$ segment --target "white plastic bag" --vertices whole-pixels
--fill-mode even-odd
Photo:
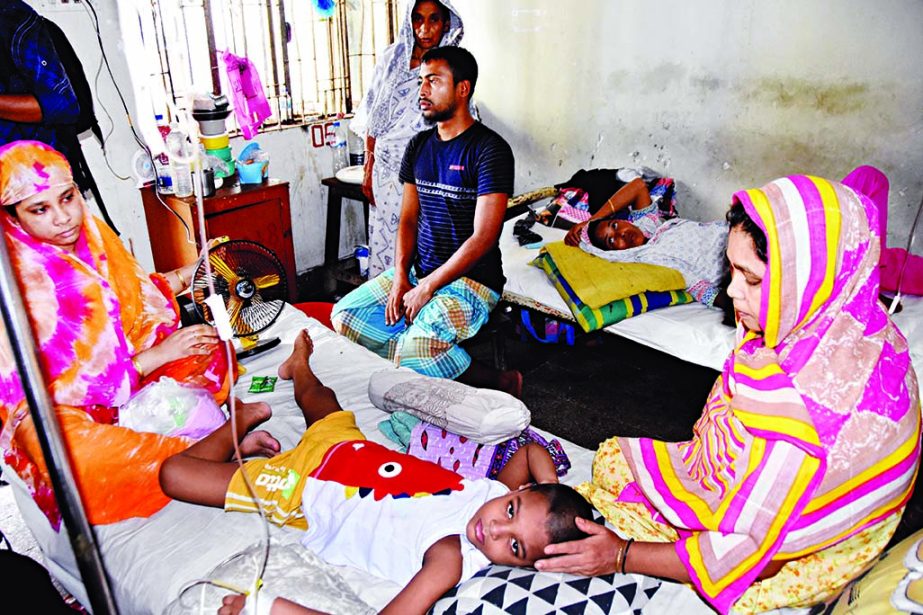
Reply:
[[[225,413],[219,408],[211,394],[202,388],[183,385],[171,378],[163,377],[157,381],[146,386],[135,394],[119,411],[119,425],[141,432],[151,432],[171,436],[186,436],[197,440],[211,433],[227,420]]]

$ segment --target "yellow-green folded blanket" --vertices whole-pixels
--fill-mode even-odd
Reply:
[[[661,266],[633,263],[613,263],[586,253],[579,249],[557,242],[545,246],[532,264],[544,270],[548,277],[570,309],[581,328],[587,332],[600,329],[635,315],[663,307],[688,303],[694,299],[685,289],[683,277],[677,271]]]
[[[684,277],[676,270],[662,266],[650,264],[611,262],[588,253],[576,247],[568,246],[561,241],[544,245],[543,251],[547,252],[553,260],[560,274],[585,305],[591,308],[598,308],[616,300],[621,299],[647,291],[668,291],[685,289]]]

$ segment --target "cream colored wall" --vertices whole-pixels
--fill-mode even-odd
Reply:
[[[900,0],[872,3],[861,0],[695,0],[622,1],[610,0],[473,0],[459,2],[466,27],[465,45],[475,53],[482,71],[476,94],[485,122],[500,131],[512,144],[517,162],[517,192],[563,181],[578,169],[643,164],[676,178],[681,185],[681,211],[692,218],[711,219],[721,215],[734,190],[757,186],[784,174],[807,172],[837,179],[862,162],[879,166],[891,178],[890,241],[903,244],[923,192],[923,1]]]

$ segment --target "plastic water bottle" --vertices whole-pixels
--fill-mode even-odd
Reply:
[[[178,197],[187,197],[193,195],[193,187],[191,171],[189,164],[178,159],[191,157],[190,146],[178,123],[173,123],[170,128],[170,132],[166,139],[166,148],[170,157],[170,166],[173,183],[174,194]]]
[[[348,154],[347,135],[345,124],[340,121],[333,121],[333,138],[330,147],[332,148],[333,170],[334,175],[340,170],[349,166]]]
[[[282,85],[281,89],[281,93],[279,101],[280,113],[280,121],[284,124],[290,124],[294,122],[292,98],[289,94],[286,87]]]

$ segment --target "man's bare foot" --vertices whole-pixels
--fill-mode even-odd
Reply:
[[[238,398],[235,398],[235,409],[237,428],[240,433],[247,433],[255,427],[269,419],[272,414],[270,407],[264,402],[244,402]]]
[[[308,363],[311,355],[314,349],[313,342],[307,330],[303,329],[295,339],[294,346],[292,353],[278,368],[278,376],[284,380],[291,380],[294,374],[294,370],[297,365]]]
[[[280,452],[281,446],[277,439],[273,437],[270,433],[264,430],[258,430],[247,434],[240,443],[239,448],[241,454],[244,458],[256,456],[271,457]]]
[[[508,370],[500,373],[499,380],[499,390],[503,391],[521,400],[522,393],[523,375],[517,370]]]

